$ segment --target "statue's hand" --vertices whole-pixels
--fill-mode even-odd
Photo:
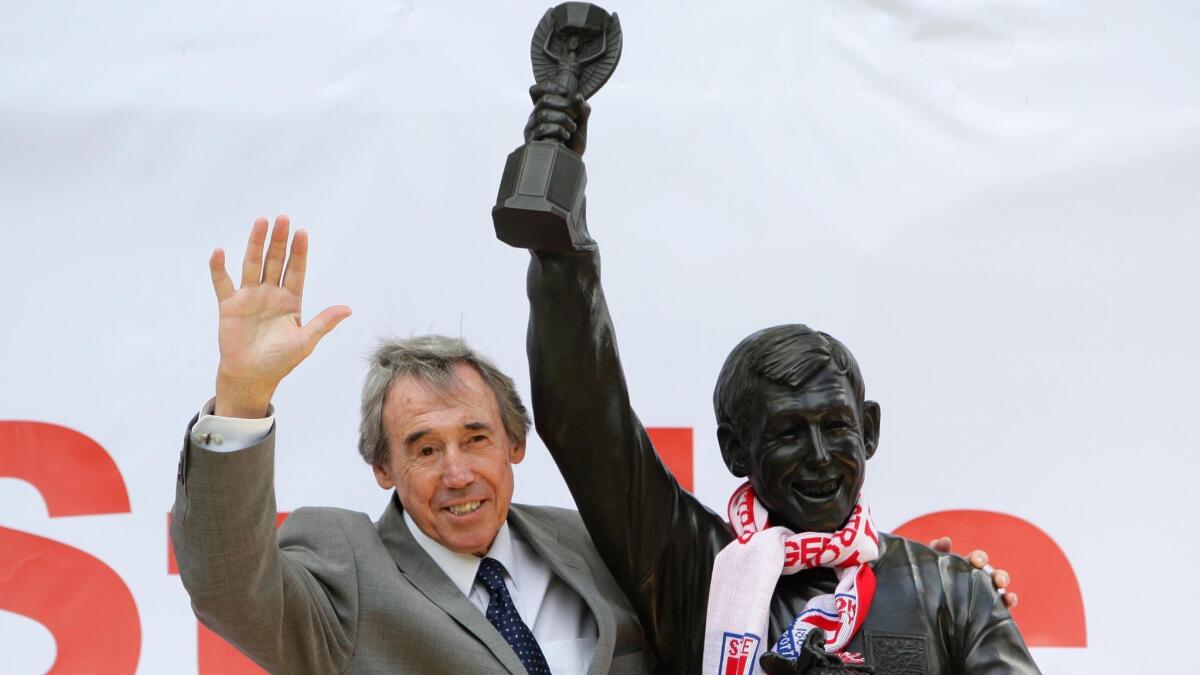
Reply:
[[[760,659],[759,664],[767,675],[831,675],[839,673],[875,673],[874,668],[863,665],[852,665],[846,664],[836,657],[831,657],[826,660],[819,660],[808,658],[802,654],[798,659],[790,659],[773,652],[767,652]]]
[[[777,653],[772,651],[767,651],[759,660],[759,664],[767,675],[804,675],[808,668],[801,664],[801,659],[791,659],[784,657]]]
[[[585,99],[578,93],[571,94],[571,87],[561,82],[547,81],[533,85],[529,91],[535,105],[525,127],[525,142],[550,139],[559,140],[568,148],[580,155],[584,153],[586,147],[587,123],[591,108]]]
[[[788,658],[772,651],[767,652],[759,659],[759,664],[768,675],[822,675],[838,673],[875,673],[874,669],[868,666],[846,664],[840,657],[826,653],[824,647],[825,642],[823,630],[812,630],[806,637],[799,651],[797,658]]]
[[[1018,604],[1018,595],[1007,588],[1011,582],[1011,577],[1005,569],[994,569],[988,563],[989,557],[985,550],[978,549],[968,554],[967,559],[974,567],[981,570],[990,575],[994,588],[1002,595],[1005,606],[1010,610]],[[950,553],[952,545],[951,537],[941,537],[930,542],[929,546],[940,553]]]

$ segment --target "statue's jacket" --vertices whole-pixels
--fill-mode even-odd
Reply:
[[[531,310],[527,342],[536,426],[567,482],[598,551],[637,610],[664,673],[700,673],[709,586],[715,555],[735,538],[728,524],[680,487],[658,457],[646,433],[631,408],[611,320],[601,287],[598,251],[564,253],[534,252],[527,279]],[[920,544],[883,534],[880,558],[872,564],[878,583],[865,624],[846,647],[881,673],[1039,673],[1013,620],[987,575],[957,556],[939,554]],[[767,645],[771,645],[814,595],[833,592],[837,578],[826,568],[781,577],[771,604]]]

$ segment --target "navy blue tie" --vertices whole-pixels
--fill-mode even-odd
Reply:
[[[550,675],[550,671],[542,651],[528,626],[523,622],[514,605],[504,581],[502,564],[494,559],[484,557],[481,562],[476,578],[487,590],[490,598],[486,613],[488,619],[510,645],[530,675]]]

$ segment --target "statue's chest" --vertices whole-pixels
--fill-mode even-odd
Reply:
[[[868,665],[874,668],[877,675],[930,675],[942,673],[946,660],[934,629],[919,611],[913,611],[914,604],[897,602],[893,605],[877,598],[863,626],[843,651],[843,658],[847,663]],[[788,615],[794,616],[804,607],[799,598],[790,598],[787,608],[781,607],[773,618],[771,634],[772,645],[785,624],[783,618]]]

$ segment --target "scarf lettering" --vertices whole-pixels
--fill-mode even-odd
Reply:
[[[714,562],[706,621],[703,674],[707,675],[762,675],[756,658],[762,635],[767,633],[770,602],[779,576],[823,566],[835,570],[839,580],[834,593],[813,597],[778,639],[773,651],[794,659],[809,630],[824,630],[826,651],[861,662],[861,655],[841,654],[868,614],[876,582],[869,563],[878,557],[878,539],[865,499],[861,496],[844,526],[836,532],[809,532],[795,533],[783,527],[769,525],[767,513],[748,482],[737,489],[729,501],[728,516],[738,538],[721,551]]]

